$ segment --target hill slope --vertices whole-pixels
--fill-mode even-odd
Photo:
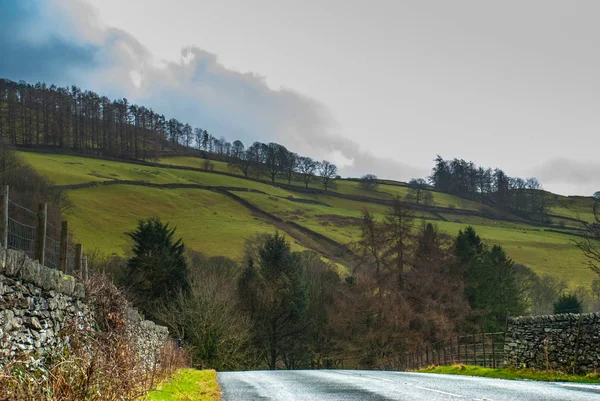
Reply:
[[[75,156],[21,152],[23,156],[36,170],[50,178],[57,185],[66,186],[73,207],[68,213],[76,238],[89,249],[97,248],[106,253],[125,254],[129,242],[125,233],[132,230],[138,220],[155,215],[175,225],[187,246],[211,256],[227,256],[239,260],[245,240],[255,234],[277,229],[286,232],[291,238],[295,249],[313,249],[329,259],[343,265],[351,266],[348,244],[358,238],[361,211],[366,208],[381,218],[394,196],[405,197],[409,190],[404,183],[379,184],[375,191],[365,191],[354,180],[337,180],[335,187],[325,193],[315,181],[307,190],[301,182],[293,180],[291,186],[284,181],[270,182],[242,177],[230,169],[226,163],[190,157],[172,157],[160,160],[160,164],[113,161]],[[472,225],[488,243],[502,245],[515,262],[526,265],[538,273],[567,279],[572,286],[587,285],[594,276],[583,264],[582,255],[572,242],[580,234],[581,220],[590,221],[592,200],[584,197],[564,197],[547,193],[556,201],[551,211],[554,224],[543,226],[472,201],[433,191],[433,200],[429,206],[412,204],[416,215],[422,222],[435,222],[443,232],[454,235],[467,225]]]

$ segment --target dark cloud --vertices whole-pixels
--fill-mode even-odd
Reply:
[[[69,74],[79,69],[87,69],[96,67],[96,55],[99,49],[93,43],[81,44],[67,40],[59,35],[45,29],[44,15],[36,2],[28,0],[3,0],[0,6],[0,55],[0,73],[2,77],[16,80],[37,81],[45,81],[63,83]]]
[[[130,101],[149,106],[161,113],[209,130],[216,136],[223,136],[230,140],[278,142],[299,153],[321,159],[327,158],[343,167],[340,173],[347,175],[374,173],[381,177],[406,179],[415,176],[422,176],[427,172],[387,159],[382,159],[361,149],[357,143],[344,139],[339,133],[337,125],[325,106],[313,99],[286,88],[272,90],[262,77],[252,73],[242,73],[228,69],[218,62],[217,56],[196,47],[184,48],[180,62],[157,61],[137,39],[124,31],[112,28],[101,28],[89,7],[75,0],[58,2],[54,0],[42,3],[25,0],[4,0],[0,18],[0,76],[15,80],[40,81],[62,85],[74,84],[113,97],[127,97]],[[83,27],[74,21],[87,20]]]

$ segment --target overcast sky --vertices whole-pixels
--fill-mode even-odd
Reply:
[[[219,0],[215,1],[105,0],[0,0],[0,50],[4,59],[0,58],[0,75],[13,79],[42,80],[78,85],[114,96],[125,97],[234,141],[276,141],[301,154],[330,159],[340,165],[345,176],[374,173],[383,178],[407,179],[428,174],[437,153],[446,158],[463,158],[484,166],[499,167],[511,176],[537,176],[546,189],[565,194],[590,195],[600,188],[600,51],[600,1],[443,1],[351,1]]]

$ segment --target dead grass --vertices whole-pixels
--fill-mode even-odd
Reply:
[[[89,285],[90,293],[88,304],[94,303],[97,322],[89,321],[80,317],[65,323],[64,327],[58,334],[58,342],[49,355],[25,354],[14,360],[0,365],[0,400],[23,401],[27,400],[54,401],[111,401],[134,400],[142,397],[159,382],[172,375],[174,371],[185,366],[186,354],[169,342],[160,349],[151,365],[138,354],[136,341],[131,335],[125,315],[124,298],[108,280],[97,278]]]

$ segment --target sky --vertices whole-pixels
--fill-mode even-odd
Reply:
[[[537,177],[547,190],[563,194],[590,195],[600,189],[600,112],[600,23],[600,2],[538,0],[513,1],[445,0],[392,1],[190,0],[0,0],[0,77],[78,85],[114,97],[123,97],[231,140],[277,142],[300,154],[335,162],[345,177],[374,173],[381,178],[405,180],[428,175],[437,154],[445,158],[462,158],[483,166],[500,167],[510,176]]]

